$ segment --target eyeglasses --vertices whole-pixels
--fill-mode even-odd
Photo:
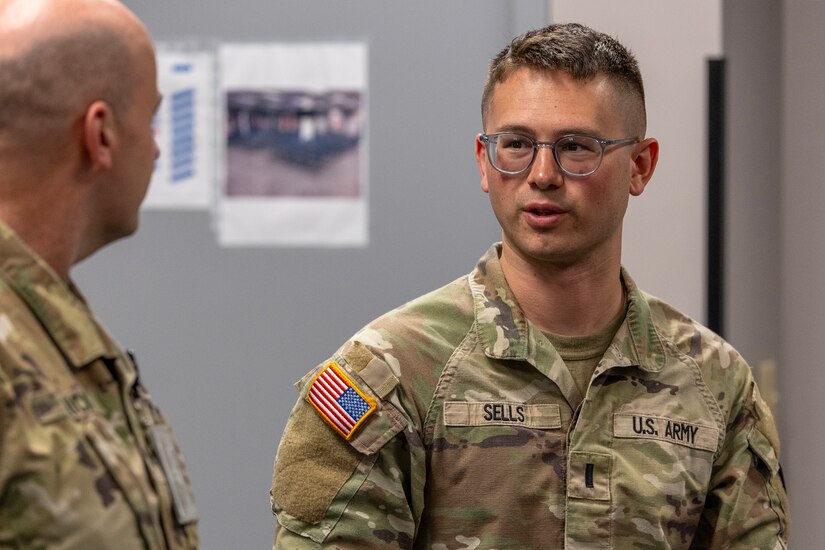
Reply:
[[[593,174],[599,167],[603,158],[605,148],[614,145],[623,145],[640,142],[638,138],[630,137],[614,140],[605,140],[585,135],[565,135],[553,142],[541,142],[517,133],[502,132],[490,134],[480,134],[479,139],[484,143],[488,158],[495,169],[504,174],[513,175],[526,171],[533,163],[540,147],[549,147],[553,152],[553,156],[561,171],[570,176],[581,177]]]

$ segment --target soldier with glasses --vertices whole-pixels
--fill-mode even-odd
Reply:
[[[356,548],[510,549],[577,548],[786,548],[789,507],[779,473],[779,444],[775,424],[743,358],[719,336],[639,288],[621,264],[622,224],[630,196],[640,196],[655,171],[660,144],[647,136],[643,85],[637,62],[627,49],[611,37],[577,24],[553,25],[518,36],[492,62],[481,105],[483,129],[475,146],[482,187],[502,228],[502,241],[492,246],[469,274],[376,319],[304,377],[276,459],[271,504],[278,520],[275,549]]]

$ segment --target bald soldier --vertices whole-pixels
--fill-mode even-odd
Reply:
[[[787,548],[788,508],[779,472],[779,445],[774,422],[753,381],[748,365],[726,341],[660,300],[641,291],[621,264],[622,225],[629,197],[641,195],[657,167],[659,143],[646,135],[644,93],[637,61],[618,41],[584,26],[554,25],[519,36],[493,59],[481,102],[483,132],[474,140],[481,185],[502,228],[502,240],[484,254],[472,272],[373,321],[299,382],[300,397],[289,419],[277,454],[271,497],[278,524],[274,548],[286,550],[411,548],[440,550],[609,549],[669,549]]]
[[[121,4],[112,0],[0,0],[0,548],[159,549],[197,548],[196,510],[188,477],[172,431],[142,385],[134,361],[99,324],[69,276],[72,266],[111,242],[134,233],[157,153],[151,122],[161,99],[157,87],[153,46],[145,27]]]

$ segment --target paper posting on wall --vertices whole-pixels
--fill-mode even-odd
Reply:
[[[154,120],[155,138],[161,154],[156,162],[151,184],[143,205],[147,208],[168,209],[207,209],[212,206],[215,186],[215,145],[216,137],[214,52],[161,43],[157,49],[158,87],[164,98]]]
[[[218,51],[218,70],[220,83],[219,114],[225,123],[219,175],[222,179],[217,199],[216,220],[220,244],[226,246],[273,246],[352,247],[366,246],[368,238],[366,127],[367,48],[364,43],[309,43],[223,44]]]

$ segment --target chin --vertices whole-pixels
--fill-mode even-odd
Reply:
[[[568,248],[544,246],[546,247],[528,247],[520,249],[520,254],[536,265],[544,264],[545,265],[552,265],[562,267],[572,265],[576,263],[581,256]]]
[[[521,253],[530,258],[540,261],[553,261],[558,260],[570,254],[569,247],[561,246],[557,243],[539,242],[541,243],[525,243],[525,246],[519,247]]]

